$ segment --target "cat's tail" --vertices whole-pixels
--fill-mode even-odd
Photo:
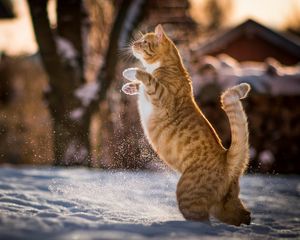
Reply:
[[[222,107],[228,116],[231,129],[231,145],[227,152],[227,160],[229,169],[229,173],[232,178],[238,177],[244,172],[247,167],[249,160],[249,151],[248,134],[249,136],[248,128],[248,124],[246,115],[242,105],[240,99],[246,98],[250,89],[250,85],[246,83],[242,83],[227,90],[221,95],[221,99]]]

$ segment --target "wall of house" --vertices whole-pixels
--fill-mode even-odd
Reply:
[[[252,94],[247,101],[246,110],[248,114],[250,134],[250,143],[254,150],[252,158],[251,166],[255,169],[262,171],[267,171],[274,170],[275,172],[286,173],[300,173],[300,164],[299,160],[300,150],[299,144],[300,140],[300,107],[299,109],[300,96],[270,96],[266,95]]]
[[[266,58],[271,57],[276,59],[283,64],[288,65],[292,65],[297,64],[300,60],[300,56],[294,56],[287,52],[283,49],[278,47],[271,43],[266,41],[258,36],[242,36],[226,46],[226,49],[219,51],[214,52],[208,55],[216,56],[221,53],[225,53],[232,57],[241,62],[244,61],[250,61],[263,62]]]

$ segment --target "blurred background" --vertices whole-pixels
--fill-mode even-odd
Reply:
[[[119,91],[124,81],[121,76],[122,70],[138,65],[126,52],[131,41],[138,37],[139,32],[152,31],[159,22],[176,44],[193,79],[194,94],[198,103],[219,134],[225,147],[230,146],[230,129],[226,116],[220,107],[220,93],[225,89],[241,82],[248,82],[253,89],[248,99],[243,102],[249,119],[251,156],[249,172],[280,173],[300,173],[300,40],[300,0],[293,0],[108,0],[0,0],[0,164],[23,164],[73,166],[77,165],[101,168],[144,169],[160,169],[164,167],[145,139],[139,121],[135,97],[127,97]]]

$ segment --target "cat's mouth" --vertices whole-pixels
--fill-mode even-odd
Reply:
[[[144,59],[143,58],[143,57],[142,53],[139,52],[133,44],[132,48],[132,52],[134,56],[135,57],[140,60]]]

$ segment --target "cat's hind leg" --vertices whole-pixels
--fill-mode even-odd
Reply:
[[[242,224],[246,224],[249,225],[251,221],[251,213],[244,206],[242,202],[238,197],[239,193],[239,189],[238,180],[236,180],[230,187],[230,188],[227,194],[222,201],[214,205],[211,210],[212,215],[219,220],[225,223],[234,225],[238,226]]]
[[[177,185],[177,192],[176,190],[178,206],[181,212],[185,219],[193,221],[199,221],[209,223],[209,211],[213,201],[214,201],[214,194],[211,187],[208,186],[205,177],[203,178],[197,171],[197,169],[191,169],[184,172],[179,181]]]

